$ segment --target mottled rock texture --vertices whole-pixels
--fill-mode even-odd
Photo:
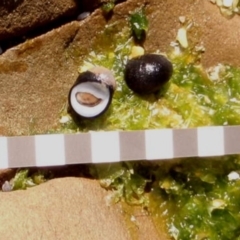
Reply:
[[[119,25],[129,16],[129,12],[144,4],[145,4],[150,26],[144,46],[147,52],[157,51],[155,50],[167,51],[171,42],[176,38],[177,31],[180,26],[179,16],[185,16],[193,22],[197,30],[192,40],[201,43],[205,46],[206,50],[202,60],[203,64],[207,66],[215,65],[220,62],[237,65],[239,63],[240,47],[240,41],[238,41],[240,34],[240,18],[237,16],[230,20],[223,17],[220,13],[217,7],[207,1],[197,0],[178,0],[180,1],[170,0],[164,1],[154,0],[142,1],[130,0],[115,7],[113,17],[108,21],[102,14],[102,10],[98,10],[93,13],[90,18],[80,22],[74,21],[33,39],[28,40],[24,43],[9,50],[0,56],[0,76],[1,80],[0,85],[1,90],[0,95],[1,102],[0,113],[0,134],[7,135],[19,135],[26,134],[43,133],[58,126],[59,122],[59,112],[66,103],[68,91],[78,74],[77,70],[87,52],[91,50],[98,32],[104,29],[105,24],[109,24],[118,21]]]
[[[193,42],[203,44],[206,50],[201,61],[206,66],[212,66],[218,63],[225,63],[239,65],[240,53],[240,18],[237,16],[229,20],[223,17],[216,6],[204,0],[128,0],[127,2],[117,5],[111,19],[106,20],[100,9],[96,11],[90,17],[83,21],[73,21],[36,38],[28,40],[22,44],[8,50],[0,56],[0,135],[20,135],[42,133],[59,126],[59,113],[67,101],[68,91],[78,74],[78,68],[86,55],[92,48],[98,33],[104,29],[105,24],[110,24],[116,21],[120,24],[129,16],[129,12],[145,4],[150,26],[144,46],[147,52],[152,52],[158,50],[167,51],[171,42],[176,38],[177,31],[180,26],[179,16],[185,16],[194,22],[195,35],[191,36]],[[131,221],[132,214],[122,210],[122,205],[107,206],[105,200],[108,193],[99,186],[98,182],[76,178],[63,178],[48,182],[37,187],[24,191],[0,193],[0,233],[1,239],[21,240],[26,239],[62,239],[66,240],[87,239],[95,240],[130,239],[149,239],[156,240],[167,239],[159,229],[158,232],[149,218],[142,216],[142,212],[136,215],[136,222]],[[67,16],[76,10],[76,2],[72,0],[57,1],[15,0],[0,2],[0,40],[26,33],[30,29],[43,25],[60,16]],[[9,7],[9,2],[15,7]],[[9,178],[9,174],[3,178]]]
[[[6,39],[12,38],[16,36],[21,36],[27,33],[32,30],[37,30],[37,28],[46,26],[47,25],[54,21],[75,15],[78,10],[78,0],[30,0],[4,0],[0,2],[0,42]]]
[[[22,240],[79,240],[128,240],[135,239],[144,240],[148,239],[157,240],[166,240],[165,236],[159,235],[148,216],[143,214],[139,217],[139,213],[135,214],[134,211],[129,212],[122,207],[121,204],[110,205],[107,199],[108,193],[100,187],[96,181],[77,178],[65,178],[52,180],[39,186],[26,190],[11,192],[0,193],[0,216],[0,233],[1,239]],[[143,228],[138,226],[144,222]],[[135,221],[130,220],[134,215]]]

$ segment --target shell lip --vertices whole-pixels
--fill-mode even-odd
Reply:
[[[73,85],[73,87],[77,85],[78,84],[85,82],[97,82],[101,84],[103,84],[110,88],[114,91],[116,88],[116,84],[115,82],[111,82],[107,80],[106,81],[106,77],[103,77],[105,73],[103,72],[104,73],[95,72],[94,69],[98,67],[96,67],[92,69],[94,70],[88,70],[80,74]],[[110,77],[114,79],[114,77],[112,73]],[[110,70],[107,71],[111,72]]]
[[[97,79],[103,83],[104,83],[109,86],[113,86],[112,87],[115,91],[116,87],[116,83],[113,72],[110,70],[104,67],[100,66],[96,66],[89,70],[91,72],[95,74]]]
[[[72,87],[72,88],[77,85],[84,82],[100,82],[99,79],[97,79],[96,75],[90,71],[86,71],[80,74],[79,75]]]

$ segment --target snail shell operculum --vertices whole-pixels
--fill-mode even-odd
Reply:
[[[114,91],[116,88],[116,82],[112,72],[106,68],[97,66],[87,71],[81,73],[78,77],[76,81],[70,90],[68,99],[69,101],[70,112],[72,112],[76,115],[83,118],[93,118],[99,116],[105,112],[108,108],[111,103]]]

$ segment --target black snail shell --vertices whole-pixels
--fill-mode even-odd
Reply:
[[[172,75],[173,69],[171,62],[165,57],[161,55],[155,54],[146,54],[141,56],[133,58],[127,62],[125,72],[125,79],[126,83],[130,89],[139,94],[147,94],[154,93],[160,90],[163,85],[168,82]]]
[[[74,84],[70,90],[68,99],[69,103],[70,111],[71,112],[80,117],[87,118],[93,118],[98,116],[104,113],[108,108],[112,100],[113,94],[116,87],[116,82],[112,72],[104,67],[93,67],[93,68],[80,74]]]

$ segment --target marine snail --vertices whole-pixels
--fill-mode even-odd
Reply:
[[[116,82],[112,72],[104,67],[97,66],[91,69],[80,74],[72,87],[69,92],[69,96],[68,98],[70,111],[79,117],[86,118],[93,118],[99,116],[105,112],[108,108],[112,100],[113,94],[116,87]]]
[[[125,75],[124,75],[126,83],[131,90],[139,94],[147,94],[154,93],[160,90],[163,85],[170,79],[173,71],[172,63],[165,57],[161,55],[155,54],[144,54],[146,55],[139,56],[131,59],[127,62],[125,70]]]

